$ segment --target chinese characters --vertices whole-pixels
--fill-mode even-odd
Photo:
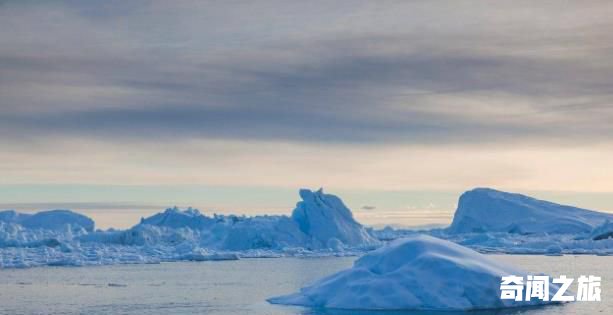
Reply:
[[[529,301],[534,298],[545,301],[569,302],[576,301],[601,301],[601,289],[600,287],[601,277],[591,275],[587,276],[582,275],[577,280],[577,291],[576,296],[565,294],[574,281],[574,278],[569,278],[563,275],[557,278],[553,278],[551,282],[549,276],[537,276],[529,275],[525,277],[521,276],[510,275],[501,277],[500,293],[501,291],[500,299],[511,299],[517,301]],[[550,298],[550,283],[553,283],[555,288],[560,287]]]

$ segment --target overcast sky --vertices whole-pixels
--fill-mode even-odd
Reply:
[[[325,187],[333,189],[462,191],[480,185],[503,189],[597,192],[613,192],[613,1],[149,1],[73,1],[0,1],[0,184],[202,185],[232,187]]]

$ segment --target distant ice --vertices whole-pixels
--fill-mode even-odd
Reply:
[[[536,199],[524,195],[510,193],[484,188],[479,188],[464,193],[461,197],[451,225],[447,231],[451,233],[490,232],[504,232],[518,234],[533,234],[537,233],[560,234],[569,234],[588,233],[608,219],[613,221],[613,215],[554,203]]]
[[[497,252],[517,254],[584,254],[613,255],[613,215],[540,201],[526,196],[487,189],[475,189],[462,195],[452,225],[448,228],[423,230],[386,228],[379,230],[365,227],[355,220],[351,212],[338,197],[323,192],[303,189],[299,193],[301,198],[290,216],[267,216],[204,215],[195,209],[171,208],[142,220],[132,228],[125,230],[94,230],[94,222],[86,216],[66,210],[45,211],[34,214],[26,214],[9,211],[0,211],[0,267],[6,268],[51,265],[81,266],[86,265],[148,263],[183,260],[222,260],[246,257],[319,256],[341,256],[362,254],[395,239],[420,234],[427,234],[454,242],[482,252]]]
[[[89,232],[94,231],[94,221],[88,217],[68,210],[57,210],[43,211],[33,214],[18,213],[13,210],[9,210],[5,211],[0,211],[0,222],[18,224],[25,228],[34,229],[38,228],[43,229],[55,230],[62,229],[67,225],[74,227],[79,227],[84,229]]]
[[[229,215],[204,215],[195,209],[185,209],[171,208],[147,218],[143,218],[140,223],[127,230],[94,230],[94,222],[83,215],[64,210],[42,212],[32,215],[8,211],[0,212],[0,267],[28,267],[44,265],[59,265],[76,266],[106,264],[151,263],[182,260],[200,261],[211,260],[234,260],[243,257],[258,257],[352,255],[378,247],[381,243],[354,219],[351,212],[337,196],[304,189],[299,191],[302,201],[298,202],[291,216],[258,216],[252,217]]]
[[[379,238],[389,240],[419,233],[426,233],[441,238],[484,252],[496,252],[516,254],[586,254],[613,255],[613,222],[613,214],[583,209],[535,199],[524,195],[504,192],[485,188],[478,188],[465,193],[460,197],[457,209],[452,223],[448,228],[423,231],[415,231],[388,228],[372,232]]]

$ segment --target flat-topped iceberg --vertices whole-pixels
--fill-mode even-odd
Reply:
[[[79,227],[91,232],[94,230],[94,221],[88,217],[78,213],[73,212],[69,210],[55,210],[43,211],[33,214],[18,213],[13,210],[8,210],[4,211],[0,211],[0,222],[18,224],[29,229],[41,229],[54,230],[65,229],[68,224],[73,228]]]
[[[529,301],[518,302],[500,298],[501,277],[510,275],[525,276],[525,272],[496,261],[465,247],[447,241],[424,235],[417,235],[402,239],[367,254],[356,261],[353,267],[322,279],[294,294],[268,299],[273,304],[297,305],[318,308],[362,310],[466,310],[489,309],[539,305],[549,303],[535,298]],[[549,295],[551,298],[559,288],[551,283]]]
[[[464,193],[460,198],[452,223],[448,228],[427,230],[420,232],[449,240],[482,252],[500,252],[516,254],[545,254],[549,255],[568,254],[588,254],[609,255],[613,254],[613,223],[613,214],[593,211],[536,199],[524,195],[504,192],[486,188],[478,188]],[[415,231],[389,228],[372,232],[381,239],[389,240],[415,234]]]
[[[613,214],[604,213],[558,204],[529,197],[524,195],[504,192],[485,188],[479,188],[466,192],[461,196],[451,225],[448,229],[448,233],[486,232],[503,232],[523,234],[545,233],[554,234],[569,234],[588,233],[608,219],[613,221]]]

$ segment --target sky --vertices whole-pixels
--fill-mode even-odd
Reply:
[[[183,204],[257,212],[278,207],[290,212],[300,187],[325,187],[327,191],[347,195],[353,208],[382,208],[406,212],[414,208],[452,211],[459,193],[477,186],[558,197],[570,203],[613,211],[613,18],[613,4],[609,1],[427,1],[75,1],[4,1],[0,6],[0,206],[24,209],[45,203],[51,206],[115,202],[135,206]]]

